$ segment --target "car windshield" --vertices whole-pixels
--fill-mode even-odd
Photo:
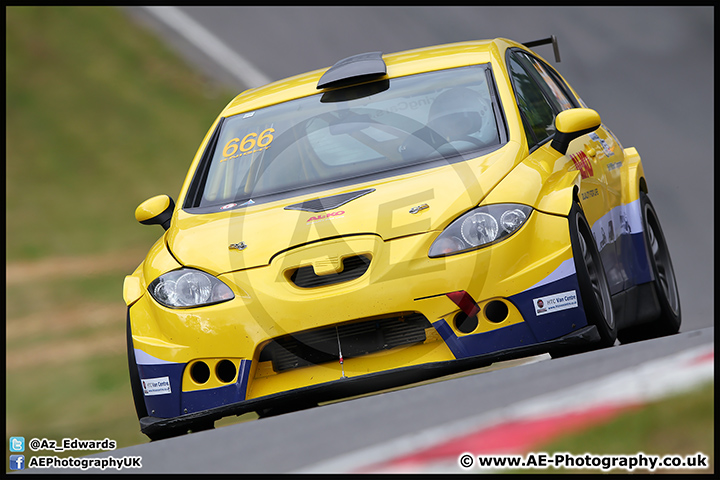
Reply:
[[[190,207],[204,207],[257,199],[269,195],[354,179],[360,182],[364,176],[375,174],[393,175],[396,170],[426,164],[441,159],[458,161],[470,154],[477,157],[484,149],[497,148],[501,140],[493,108],[488,65],[475,65],[377,81],[302,98],[226,118],[221,124],[196,176],[203,179],[196,187]]]

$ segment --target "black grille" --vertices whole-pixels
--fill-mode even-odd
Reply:
[[[360,277],[367,271],[370,263],[370,257],[365,255],[347,257],[342,260],[343,268],[342,272],[323,275],[316,275],[312,266],[301,267],[297,269],[291,274],[290,279],[297,286],[303,288],[310,288],[330,285],[338,283],[350,281]]]
[[[328,327],[279,337],[270,342],[260,354],[260,361],[272,361],[273,371],[280,372],[301,367],[335,361],[339,361],[338,340],[339,335],[343,358],[351,358],[404,345],[424,342],[426,338],[425,329],[432,326],[423,315],[418,313],[409,313],[385,318],[366,320],[344,325]]]
[[[319,198],[306,201],[297,204],[291,205],[285,207],[286,210],[300,210],[314,212],[316,213],[335,209],[349,202],[367,194],[371,193],[376,190],[373,188],[340,194],[328,197]]]

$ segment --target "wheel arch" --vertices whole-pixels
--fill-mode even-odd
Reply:
[[[625,164],[623,168],[625,173],[622,177],[622,203],[626,204],[639,199],[641,191],[648,195],[648,188],[640,155],[634,147],[624,149]]]
[[[537,209],[546,213],[565,216],[569,215],[572,205],[576,202],[581,205],[579,196],[581,177],[579,172],[575,171],[566,174],[561,177],[545,183],[539,195],[536,204]]]

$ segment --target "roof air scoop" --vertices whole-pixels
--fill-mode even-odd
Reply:
[[[382,58],[382,52],[369,52],[348,57],[337,62],[322,75],[317,85],[317,89],[340,87],[353,85],[381,77],[386,75],[386,65]]]

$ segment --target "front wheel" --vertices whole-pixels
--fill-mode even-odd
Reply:
[[[615,343],[617,336],[617,329],[609,286],[598,249],[594,240],[591,229],[579,204],[575,201],[568,217],[573,254],[580,294],[588,324],[596,327],[601,339],[591,344],[569,347],[564,347],[550,352],[551,356],[555,358],[611,346]]]
[[[645,245],[648,252],[654,279],[652,283],[654,294],[639,300],[643,302],[652,302],[658,304],[660,313],[653,321],[631,327],[620,332],[618,336],[622,344],[675,334],[679,331],[681,323],[681,314],[679,294],[668,248],[655,210],[648,197],[644,192],[640,192],[640,201],[643,219]]]

